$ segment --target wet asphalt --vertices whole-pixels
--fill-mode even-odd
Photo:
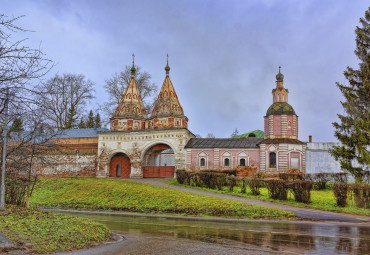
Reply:
[[[228,199],[255,205],[265,206],[284,210],[289,211],[294,213],[296,217],[308,220],[332,221],[341,222],[357,223],[366,222],[370,222],[370,216],[342,214],[334,212],[324,211],[307,208],[297,207],[289,205],[280,204],[256,199],[246,198],[230,195],[211,192],[179,186],[172,185],[165,183],[169,178],[144,178],[142,179],[126,179],[128,180],[138,182],[145,183],[158,186],[165,187],[177,190],[185,191],[197,194]]]

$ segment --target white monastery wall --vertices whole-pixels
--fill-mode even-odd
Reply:
[[[109,166],[110,160],[116,153],[124,153],[130,158],[131,166],[131,173],[130,177],[136,178],[140,178],[143,176],[142,169],[142,164],[145,153],[156,144],[165,144],[171,147],[175,154],[175,164],[176,170],[180,170],[185,169],[185,151],[184,147],[190,138],[194,137],[194,135],[186,129],[172,129],[170,130],[153,130],[122,132],[112,131],[104,133],[99,133],[98,150],[98,156],[99,160],[97,173],[97,177],[105,177],[109,176]]]
[[[329,173],[334,173],[343,172],[340,167],[339,162],[335,160],[333,156],[329,153],[329,149],[336,145],[338,145],[341,143],[325,142],[316,142],[312,143],[307,143],[306,156],[306,173],[309,174],[324,173],[322,172]]]

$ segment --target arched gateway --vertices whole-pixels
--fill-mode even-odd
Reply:
[[[165,144],[158,144],[153,146],[145,153],[142,166],[143,170],[143,178],[150,177],[173,177],[175,172],[175,154],[172,148]]]

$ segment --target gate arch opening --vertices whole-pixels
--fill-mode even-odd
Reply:
[[[147,150],[144,156],[143,161],[143,178],[154,177],[173,177],[175,172],[175,154],[171,147],[165,144],[156,144]]]
[[[110,169],[109,176],[112,177],[121,177],[126,178],[130,177],[131,169],[131,163],[129,158],[126,154],[122,153],[117,153],[111,158],[110,165]]]

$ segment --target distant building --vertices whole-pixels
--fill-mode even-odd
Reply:
[[[192,138],[185,147],[187,150],[187,158],[186,162],[188,168],[197,167],[201,169],[234,168],[240,166],[255,166],[259,171],[270,172],[282,172],[294,168],[305,172],[305,154],[306,144],[298,140],[298,117],[295,113],[293,107],[288,104],[288,90],[284,88],[283,83],[284,77],[279,68],[279,72],[276,77],[276,88],[272,90],[273,99],[273,103],[268,109],[264,121],[264,132],[257,130],[229,139],[214,139]]]

